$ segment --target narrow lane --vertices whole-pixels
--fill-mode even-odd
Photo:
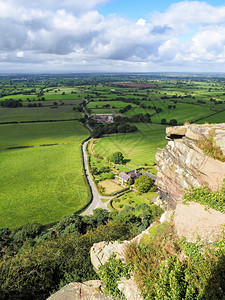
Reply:
[[[90,185],[92,191],[93,197],[92,203],[90,205],[82,214],[83,215],[88,215],[93,214],[93,210],[97,208],[100,208],[110,211],[102,201],[100,200],[98,192],[93,180],[90,174],[88,164],[88,160],[87,156],[86,149],[88,143],[92,138],[88,140],[82,145],[82,149],[84,161],[85,171],[89,185]]]

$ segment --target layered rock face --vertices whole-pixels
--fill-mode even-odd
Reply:
[[[225,175],[225,163],[205,155],[201,149],[196,145],[196,141],[208,137],[213,130],[214,134],[214,141],[221,149],[225,156],[225,123],[220,124],[210,125],[190,125],[171,127],[166,128],[166,136],[169,141],[167,145],[164,149],[158,149],[156,155],[156,159],[158,170],[156,184],[160,191],[160,197],[163,203],[164,208],[169,209],[174,209],[181,198],[183,194],[183,190],[187,190],[189,188],[207,185],[212,190],[218,189],[220,187]]]

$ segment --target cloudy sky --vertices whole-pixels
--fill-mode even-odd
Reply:
[[[15,72],[111,72],[169,72],[173,71],[208,72],[225,72],[225,5],[223,0],[194,1],[146,0],[62,0],[0,0],[0,73]]]

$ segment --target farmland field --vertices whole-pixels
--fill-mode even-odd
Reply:
[[[221,123],[225,122],[225,111],[221,112],[220,112],[212,116],[202,119],[201,121],[197,121],[197,123],[201,123],[199,124],[206,123]]]
[[[160,122],[160,120],[164,118],[167,120],[175,119],[180,123],[190,122],[201,117],[209,115],[213,113],[208,107],[204,107],[195,105],[187,104],[177,103],[175,109],[165,110],[162,112],[153,116],[152,119],[153,122]]]
[[[83,178],[81,148],[81,141],[88,137],[88,131],[78,122],[74,122],[19,124],[1,125],[0,139],[2,148],[8,147],[30,145],[34,146],[45,143],[73,143],[68,145],[51,146],[12,150],[0,151],[1,188],[0,203],[0,226],[16,227],[31,221],[37,221],[45,224],[56,221],[65,215],[71,214],[85,205],[87,201],[87,188]]]
[[[0,220],[0,227],[6,226],[11,228],[19,226],[28,222],[37,221],[43,224],[51,223],[59,219],[65,215],[71,214],[83,206],[87,201],[87,189],[82,176],[82,166],[80,144],[72,144],[70,145],[65,145],[45,147],[13,150],[4,151],[0,152],[1,170]]]
[[[118,151],[122,152],[125,158],[130,160],[126,165],[133,168],[137,167],[146,163],[149,165],[154,163],[155,159],[155,153],[158,148],[162,148],[166,145],[165,134],[165,128],[163,125],[162,130],[150,131],[137,132],[128,134],[123,134],[106,137],[97,141],[94,146],[94,152],[104,157],[110,157],[114,152]]]
[[[95,141],[91,158],[91,164],[99,170],[104,167],[112,168],[115,173],[125,169],[145,167],[156,174],[154,165],[156,149],[166,146],[165,133],[165,127],[171,124],[183,124],[184,122],[213,123],[225,121],[225,76],[211,77],[185,75],[181,76],[139,74],[95,75],[73,75],[66,76],[48,75],[32,76],[19,80],[8,77],[0,77],[0,123],[21,122],[32,122],[28,124],[14,124],[0,125],[0,149],[25,146],[36,146],[28,149],[0,150],[1,193],[0,206],[0,226],[15,227],[33,221],[37,221],[46,224],[57,220],[64,216],[72,213],[82,207],[87,201],[87,188],[82,176],[82,165],[80,147],[81,141],[88,137],[89,133],[76,119],[87,123],[82,106],[86,106],[88,114],[115,113],[120,113],[120,117],[130,117],[140,114],[150,114],[145,119],[137,116],[131,120],[137,123],[130,123],[138,128],[137,132],[120,134],[122,126],[117,126],[114,131],[107,130],[96,136],[100,138]],[[116,167],[107,159],[115,151],[121,151],[126,161],[124,164]],[[109,188],[111,181],[100,181],[106,179],[108,173],[103,172],[97,175],[96,179],[102,184]],[[142,200],[137,194],[130,193],[128,198],[123,201],[124,205],[128,202]],[[103,126],[93,121],[88,124],[94,127],[94,132],[112,125]],[[119,82],[133,82],[129,87],[121,87]],[[45,144],[60,144],[56,146],[35,147]],[[10,102],[18,102],[16,106],[10,106],[6,99]],[[121,123],[130,121],[126,118],[118,119]],[[38,121],[56,120],[61,122],[42,122]],[[138,88],[139,83],[148,88]],[[160,125],[166,120],[167,125]],[[110,132],[115,134],[103,136]],[[129,105],[128,109],[121,110]],[[138,123],[142,120],[147,123]]]
[[[69,122],[52,122],[42,123],[20,124],[9,124],[1,125],[0,129],[0,141],[2,141],[0,145],[0,149],[12,147],[31,146],[35,146],[47,144],[51,144],[60,143],[58,144],[67,143],[78,143],[87,137],[87,130],[77,121],[71,121]]]
[[[5,122],[26,121],[31,121],[52,120],[60,120],[75,119],[79,119],[81,116],[79,112],[75,112],[72,110],[73,106],[59,106],[58,108],[46,107],[34,107],[30,108],[26,107],[14,108],[0,108],[0,122]]]

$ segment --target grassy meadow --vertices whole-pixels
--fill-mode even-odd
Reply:
[[[4,151],[0,152],[1,176],[0,215],[0,227],[7,226],[11,228],[19,226],[29,222],[36,221],[45,224],[53,222],[68,214],[71,214],[83,206],[87,200],[87,189],[82,176],[82,166],[80,144],[72,144],[70,145],[65,145],[13,150]]]
[[[141,129],[144,131],[127,134],[122,134],[109,136],[98,140],[93,146],[94,152],[104,157],[110,157],[114,152],[119,151],[123,153],[125,159],[129,160],[126,165],[127,166],[133,168],[141,166],[145,164],[150,165],[154,164],[155,160],[155,155],[157,148],[163,148],[168,143],[165,139],[165,126],[161,126],[161,129],[158,129],[160,125],[156,125],[157,130],[153,130],[150,128],[154,128],[153,124],[139,124],[139,129],[143,128]],[[149,132],[146,127],[149,125]]]
[[[1,108],[0,106],[0,122],[10,122],[31,121],[56,120],[78,119],[82,116],[79,112],[75,112],[72,110],[73,106],[60,106],[55,108],[53,107],[34,107],[28,108],[30,107],[10,108]]]
[[[1,183],[0,206],[0,227],[6,226],[11,228],[19,226],[28,222],[37,221],[41,223],[46,224],[56,221],[65,215],[71,214],[85,205],[87,201],[87,187],[83,178],[81,147],[81,142],[89,135],[87,130],[78,122],[74,122],[18,124],[1,125],[0,137],[3,142],[0,147],[8,147],[29,145],[36,146],[44,143],[71,143],[66,145],[39,147],[12,150],[0,151],[0,165]]]
[[[77,121],[71,121],[67,122],[55,122],[39,123],[11,124],[7,124],[1,125],[0,129],[0,142],[1,140],[0,149],[12,147],[31,146],[36,146],[46,144],[53,144],[57,143],[61,144],[66,143],[79,143],[86,138],[88,133],[86,129]]]

